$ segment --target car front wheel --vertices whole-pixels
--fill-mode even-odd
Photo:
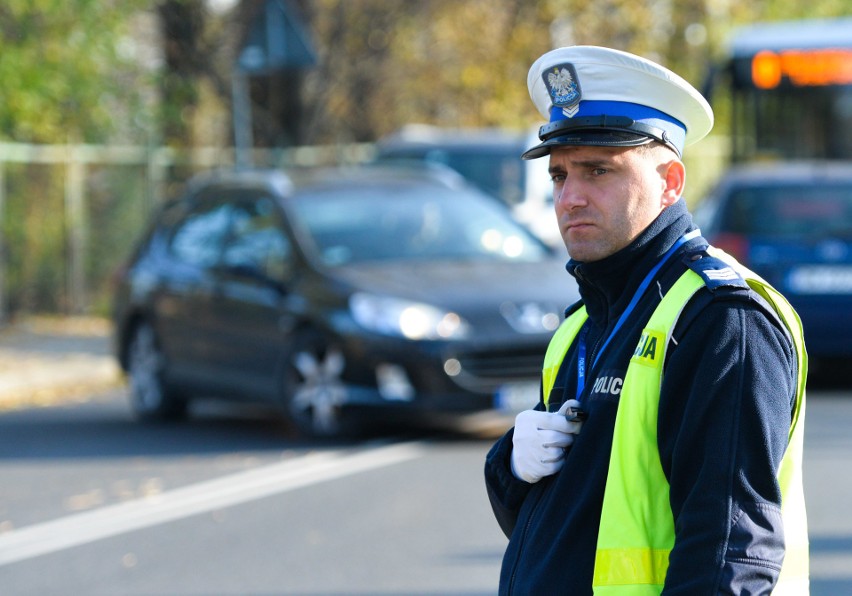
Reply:
[[[341,377],[345,366],[345,359],[339,348],[327,345],[318,333],[304,332],[297,336],[286,356],[283,389],[288,416],[300,431],[308,436],[329,438],[345,434],[349,431],[342,416],[342,407],[346,400],[346,387]]]
[[[163,378],[165,359],[158,342],[155,331],[150,324],[143,322],[136,327],[128,347],[128,371],[131,407],[136,417],[145,420],[167,420],[184,418],[187,408],[187,402],[177,397],[166,387]]]

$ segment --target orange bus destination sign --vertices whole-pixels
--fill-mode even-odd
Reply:
[[[823,86],[852,85],[852,48],[828,48],[826,49],[792,49],[776,51],[764,50],[755,54],[752,59],[751,69],[752,81],[758,89],[772,89],[778,87],[785,80],[795,86]]]

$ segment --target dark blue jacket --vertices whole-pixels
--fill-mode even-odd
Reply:
[[[784,453],[795,399],[796,360],[793,345],[770,308],[740,281],[699,291],[681,315],[668,350],[660,399],[658,442],[663,468],[670,485],[670,497],[676,532],[664,593],[674,595],[767,594],[777,580],[784,553],[777,471]],[[510,471],[511,430],[494,445],[487,457],[485,468],[486,488],[498,522],[509,539],[500,577],[500,594],[591,594],[596,541],[620,387],[631,356],[643,328],[665,292],[679,278],[693,259],[705,258],[706,241],[699,237],[686,243],[660,271],[631,316],[587,375],[581,402],[590,414],[559,472],[532,485],[515,478]],[[682,199],[664,211],[630,246],[603,260],[591,263],[568,262],[568,271],[576,277],[591,323],[587,340],[590,362],[647,273],[676,240],[695,227]],[[576,342],[568,352],[556,382],[554,412],[564,396],[575,396],[577,355]]]

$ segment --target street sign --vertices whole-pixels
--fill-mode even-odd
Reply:
[[[317,60],[316,55],[307,31],[301,22],[281,0],[267,0],[262,10],[258,12],[249,29],[249,33],[237,59],[237,69],[242,73],[249,75],[260,75],[282,70],[304,68],[315,65]]]

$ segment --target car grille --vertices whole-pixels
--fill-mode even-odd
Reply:
[[[540,378],[545,349],[543,346],[534,348],[509,350],[502,352],[483,352],[458,354],[454,357],[460,365],[460,372],[449,377],[457,384],[466,390],[484,393],[492,393],[502,385],[512,382],[534,380]]]

